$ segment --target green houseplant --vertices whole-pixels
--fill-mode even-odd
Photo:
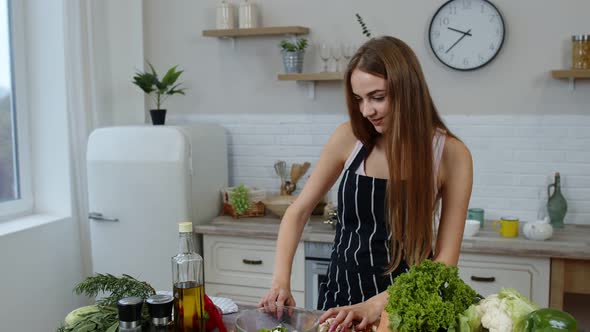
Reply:
[[[283,56],[283,62],[286,73],[301,73],[302,71],[304,54],[309,42],[304,38],[297,38],[291,41],[289,40],[281,40],[279,45]]]
[[[141,72],[141,71],[136,72],[132,82],[136,85],[150,97],[152,98],[156,105],[156,109],[151,109],[150,113],[153,125],[162,125],[165,123],[166,109],[162,109],[161,106],[168,97],[175,94],[180,94],[184,95],[185,88],[181,87],[181,83],[176,83],[178,79],[183,72],[182,70],[177,70],[177,65],[170,68],[160,80],[158,75],[151,63],[148,63],[150,71]]]

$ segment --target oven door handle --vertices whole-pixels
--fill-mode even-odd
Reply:
[[[314,273],[326,274],[329,266],[329,262],[325,261],[313,261],[312,259],[310,266],[310,270]]]

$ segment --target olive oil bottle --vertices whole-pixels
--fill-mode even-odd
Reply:
[[[179,241],[178,254],[172,258],[174,309],[174,321],[175,331],[180,332],[205,332],[204,286],[203,265],[203,259],[195,250],[193,238],[193,233],[192,222],[179,223]]]

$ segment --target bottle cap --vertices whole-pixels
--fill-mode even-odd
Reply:
[[[179,232],[182,233],[192,233],[193,231],[192,223],[190,222],[182,222],[178,224],[179,226]]]
[[[139,297],[127,297],[121,299],[117,302],[119,321],[124,322],[136,322],[141,321],[141,311],[143,303],[143,299]]]

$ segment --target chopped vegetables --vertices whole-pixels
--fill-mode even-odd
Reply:
[[[281,324],[279,324],[279,325],[271,329],[266,328],[262,328],[257,331],[259,332],[288,332],[288,329],[284,326]]]

